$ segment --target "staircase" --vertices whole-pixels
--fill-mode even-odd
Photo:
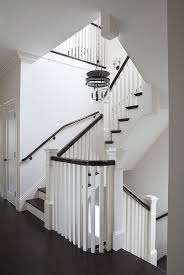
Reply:
[[[86,252],[97,253],[105,253],[112,250],[124,249],[141,258],[155,265],[157,264],[157,252],[155,248],[156,206],[157,198],[148,195],[143,199],[138,197],[123,185],[123,171],[133,169],[136,164],[145,152],[157,138],[163,130],[167,123],[167,115],[165,111],[160,109],[156,96],[152,92],[151,86],[146,83],[129,57],[127,56],[117,74],[105,96],[101,105],[101,113],[97,112],[68,124],[67,127],[90,117],[92,121],[62,148],[45,150],[46,156],[45,176],[44,187],[38,188],[36,197],[26,201],[26,209],[45,223],[46,229],[55,231],[74,245]],[[41,144],[22,161],[32,161],[32,156],[43,146]],[[66,127],[66,124],[46,140],[43,144],[44,145]],[[76,45],[68,51],[73,53],[77,50]],[[83,59],[87,58],[87,51],[85,47],[84,54]]]

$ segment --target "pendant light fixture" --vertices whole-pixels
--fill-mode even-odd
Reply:
[[[97,35],[97,46],[96,50],[97,56],[97,64],[96,69],[87,73],[86,84],[88,86],[91,88],[93,88],[93,92],[92,90],[91,95],[92,100],[98,101],[103,99],[104,98],[104,94],[108,92],[106,91],[109,90],[110,86],[110,81],[109,77],[110,73],[107,71],[102,69],[102,65],[100,61],[100,57],[101,57],[100,53],[101,43],[101,28],[98,28]]]

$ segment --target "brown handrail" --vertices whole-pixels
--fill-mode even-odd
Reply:
[[[149,206],[145,203],[137,196],[125,186],[123,186],[123,188],[124,192],[125,192],[140,204],[149,211],[150,211],[150,206]]]
[[[83,130],[77,135],[67,144],[58,152],[57,156],[61,156],[72,146],[84,135],[96,124],[103,118],[103,114],[101,114],[91,123]]]
[[[91,114],[79,119],[66,124],[60,128],[50,136],[43,142],[37,147],[29,154],[26,157],[22,159],[22,161],[26,161],[28,159],[32,160],[32,155],[36,153],[39,149],[49,141],[52,139],[55,139],[55,137],[59,132],[72,125],[82,121],[90,117],[95,116],[98,114],[99,114],[99,112],[95,112]]]
[[[83,160],[77,159],[63,158],[55,156],[53,156],[52,155],[51,160],[61,162],[73,164],[87,166],[110,166],[115,165],[115,161],[113,160]]]
[[[168,212],[166,213],[165,213],[161,215],[156,218],[157,221],[163,218],[168,216]]]

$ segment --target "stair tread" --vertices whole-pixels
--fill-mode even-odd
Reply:
[[[133,94],[136,96],[142,96],[144,94],[142,92],[138,92]]]
[[[30,204],[42,212],[44,212],[44,200],[43,200],[39,198],[34,198],[36,199],[32,199],[25,201]]]
[[[111,140],[107,140],[106,139],[105,144],[113,144],[115,142]]]
[[[44,188],[40,188],[37,190],[46,194],[46,187],[42,187]]]
[[[111,130],[111,133],[121,133],[121,130]]]
[[[113,141],[105,141],[105,144],[113,144],[115,142]]]
[[[134,109],[138,108],[138,105],[130,105],[132,106],[127,106],[124,108],[129,109]]]
[[[123,122],[128,121],[131,119],[129,118],[122,118],[117,120],[120,122]]]

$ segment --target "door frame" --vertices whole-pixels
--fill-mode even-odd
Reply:
[[[7,173],[7,164],[4,160],[7,156],[7,112],[11,109],[12,105],[15,113],[15,154],[16,152],[15,161],[15,192],[16,192],[14,204],[17,210],[18,206],[18,196],[19,196],[18,192],[19,188],[18,189],[19,172],[19,168],[18,149],[18,138],[17,133],[18,135],[18,130],[17,109],[17,103],[15,99],[13,99],[3,103],[3,172],[3,195],[6,200],[7,198],[7,186],[8,182]]]

